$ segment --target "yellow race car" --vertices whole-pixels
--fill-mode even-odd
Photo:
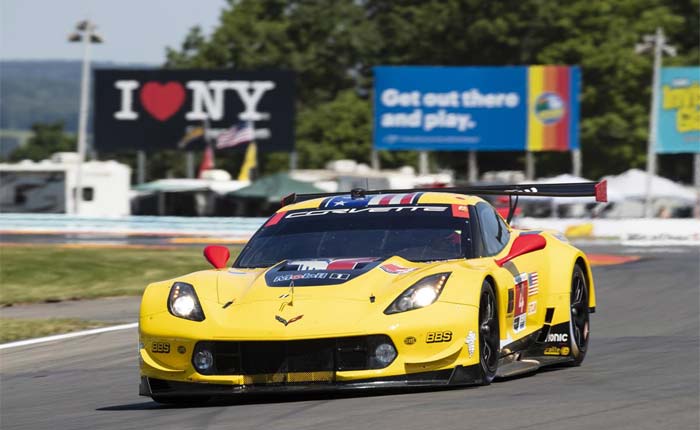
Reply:
[[[147,285],[142,299],[139,324],[140,394],[165,403],[188,402],[221,395],[252,392],[475,384],[487,385],[494,379],[533,371],[543,366],[564,363],[578,366],[586,355],[589,336],[589,314],[595,311],[595,291],[588,258],[557,232],[514,230],[487,202],[473,195],[500,194],[515,197],[511,214],[520,195],[571,196],[595,196],[598,201],[605,201],[605,182],[599,183],[498,186],[454,189],[379,191],[354,190],[346,194],[294,195],[252,237],[230,268],[228,248],[210,245],[203,252],[214,268]]]

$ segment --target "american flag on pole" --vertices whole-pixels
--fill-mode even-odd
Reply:
[[[251,123],[247,122],[248,123],[235,125],[218,136],[216,145],[217,149],[227,148],[237,146],[254,140],[254,130]]]

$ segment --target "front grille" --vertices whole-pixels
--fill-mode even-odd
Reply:
[[[206,341],[198,342],[194,352],[206,349],[210,351],[214,358],[214,364],[207,374],[231,375],[275,375],[288,374],[279,381],[272,376],[263,378],[267,383],[288,382],[296,378],[303,380],[328,380],[335,371],[361,370],[382,368],[389,364],[381,364],[374,356],[374,351],[379,344],[386,343],[393,344],[387,335],[373,335],[338,338],[283,341]]]

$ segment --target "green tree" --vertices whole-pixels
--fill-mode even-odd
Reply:
[[[698,65],[700,32],[698,20],[699,0],[574,0],[555,4],[545,0],[484,2],[480,0],[337,0],[322,2],[303,0],[231,0],[213,34],[206,38],[195,27],[185,39],[181,50],[168,50],[168,67],[232,67],[242,69],[285,68],[297,71],[297,141],[302,167],[318,167],[333,158],[352,158],[366,162],[371,144],[371,111],[372,65],[499,65],[558,64],[581,65],[583,84],[580,130],[585,175],[594,178],[644,164],[647,135],[652,61],[648,55],[634,54],[634,44],[660,26],[681,54],[666,65]],[[570,169],[567,154],[545,153],[538,155],[538,174],[557,173]],[[506,164],[502,155],[484,154],[480,157],[481,170],[498,169],[518,161],[518,154],[509,157]],[[464,154],[435,153],[435,164],[464,172]],[[660,164],[664,174],[688,171],[687,157],[670,157]],[[382,156],[385,163],[415,160],[415,156],[393,154]],[[280,169],[285,156],[267,156],[269,168]]]
[[[26,159],[37,161],[49,158],[53,154],[57,152],[68,152],[76,150],[76,138],[72,135],[67,134],[64,130],[64,125],[62,121],[50,123],[34,123],[31,128],[33,136],[29,138],[26,144],[14,150],[9,157],[11,161],[18,161]]]

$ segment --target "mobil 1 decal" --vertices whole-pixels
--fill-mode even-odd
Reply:
[[[190,139],[196,129],[206,128],[206,136],[211,140],[222,132],[244,124],[252,126],[259,151],[291,151],[294,146],[294,73],[287,71],[188,70],[142,69],[101,69],[95,71],[95,120],[95,147],[100,152],[116,152],[129,150],[196,149],[204,147],[204,139]]]
[[[536,313],[536,302],[528,298],[537,295],[538,291],[538,275],[536,271],[530,273],[521,273],[514,277],[514,292],[513,309],[514,307],[513,328],[514,332],[518,333],[526,328],[527,315]]]

